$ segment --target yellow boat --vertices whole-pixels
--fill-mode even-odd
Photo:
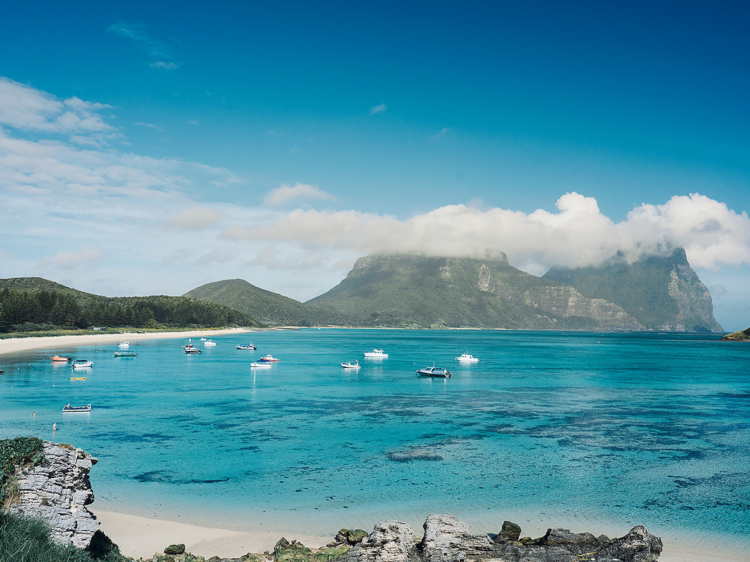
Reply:
[[[71,381],[76,380],[86,380],[86,377],[70,377],[70,379]]]

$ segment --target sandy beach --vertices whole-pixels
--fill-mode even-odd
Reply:
[[[247,332],[261,331],[265,329],[251,328],[235,328],[231,329],[185,331],[175,332],[156,332],[146,333],[126,332],[106,333],[91,335],[76,335],[62,336],[13,338],[0,340],[0,355],[36,349],[55,348],[76,345],[83,345],[103,343],[112,343],[126,341],[135,341],[155,339],[168,339],[210,337]]]
[[[293,532],[265,531],[240,532],[135,516],[112,512],[93,510],[101,525],[101,530],[120,547],[122,553],[131,557],[151,557],[156,552],[161,553],[168,544],[185,544],[188,552],[207,558],[213,556],[237,558],[249,552],[255,553],[272,552],[275,545],[282,536],[289,540],[296,540],[309,547],[318,548],[332,541],[333,535],[325,537],[305,535]]]
[[[318,548],[332,541],[335,531],[329,536],[313,536],[277,530],[239,532],[157,519],[153,519],[93,509],[101,525],[101,530],[120,547],[122,554],[133,557],[151,557],[155,553],[162,553],[164,548],[170,544],[184,543],[187,551],[207,558],[213,556],[237,558],[249,552],[253,553],[272,552],[275,544],[283,536],[289,541],[296,540],[309,547]],[[728,562],[749,561],[749,557],[734,557],[703,553],[677,550],[666,547],[659,558],[660,562]]]

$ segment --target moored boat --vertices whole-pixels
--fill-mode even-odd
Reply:
[[[258,363],[254,362],[252,363],[251,364],[251,368],[270,368],[272,367],[271,363],[267,362]]]
[[[341,363],[341,367],[347,369],[359,369],[360,367],[358,360],[355,360],[353,364],[351,361],[345,363],[343,362]]]
[[[184,349],[185,353],[192,354],[200,354],[201,350],[193,346],[193,344],[190,344],[183,346],[183,351]]]
[[[76,369],[77,368],[88,368],[93,366],[93,362],[83,359],[77,359],[72,362],[72,368]]]
[[[72,381],[77,380],[86,380],[86,377],[70,377],[71,382]]]
[[[126,341],[119,344],[119,349],[124,350],[129,349],[130,345],[129,342]]]
[[[72,361],[72,357],[68,357],[64,356],[55,355],[51,357],[50,356],[51,361],[56,362],[70,362]]]
[[[236,346],[236,349],[241,350],[256,350],[257,348],[254,344],[250,343],[251,344],[241,344]]]
[[[436,367],[432,366],[434,367],[430,367],[417,370],[417,374],[421,376],[430,377],[449,378],[453,376],[448,370],[442,367]]]
[[[273,356],[269,354],[259,359],[260,362],[264,362],[269,363],[274,362],[278,362],[279,360],[278,358],[274,358]]]
[[[71,406],[68,403],[62,410],[63,413],[87,413],[92,411],[91,403],[86,406],[77,407]]]
[[[210,347],[215,346],[218,344],[209,339],[204,342],[204,346],[206,347]]]
[[[384,349],[375,349],[371,352],[365,352],[364,354],[365,358],[388,358],[388,354],[384,353]]]
[[[137,357],[137,353],[135,351],[131,351],[127,350],[128,351],[115,351],[114,353],[114,357]]]
[[[467,353],[464,353],[460,356],[455,358],[458,361],[464,363],[476,363],[480,360]]]

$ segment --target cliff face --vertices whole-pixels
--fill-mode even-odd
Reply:
[[[480,272],[479,289],[509,300],[513,299],[526,305],[532,306],[561,318],[579,318],[592,320],[598,329],[610,331],[639,331],[646,328],[619,306],[603,299],[586,297],[570,286],[561,283],[525,285],[521,287],[511,283],[504,282],[502,277],[498,280],[493,277],[491,269],[488,265],[483,264]]]
[[[620,306],[604,299],[585,296],[571,286],[553,280],[540,278],[512,267],[504,255],[499,254],[491,259],[439,258],[409,255],[369,256],[359,259],[344,281],[325,294],[308,302],[357,319],[360,324],[426,327],[472,327],[520,329],[644,330],[643,326]]]
[[[721,332],[723,327],[714,319],[711,295],[689,264],[684,249],[678,248],[669,255],[644,257],[633,263],[627,263],[621,256],[601,266],[570,269],[553,267],[543,278],[568,284],[587,297],[603,299],[618,305],[647,329],[659,331],[676,331]]]
[[[79,548],[87,548],[100,524],[86,506],[95,501],[88,476],[91,467],[98,461],[80,449],[64,447],[52,442],[44,441],[44,454],[46,462],[36,466],[26,475],[19,468],[14,475],[21,496],[9,505],[10,512],[26,516],[38,517],[48,522],[52,529],[53,536],[61,542],[68,542]]]

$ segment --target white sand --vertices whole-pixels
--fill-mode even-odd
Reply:
[[[132,557],[151,557],[155,553],[163,553],[164,548],[172,544],[185,544],[188,552],[207,558],[213,556],[237,558],[249,552],[255,553],[272,552],[277,541],[283,536],[289,541],[296,540],[311,548],[318,548],[332,541],[334,536],[326,537],[303,535],[294,532],[260,531],[239,532],[156,519],[133,516],[118,513],[94,510],[95,514],[101,525],[101,530],[118,546],[124,555]]]
[[[214,337],[223,335],[263,330],[261,329],[234,328],[234,329],[185,331],[181,332],[124,333],[106,332],[94,335],[81,335],[13,338],[0,340],[0,355],[10,353],[35,349],[58,348],[67,346],[88,345],[92,344],[155,339]]]
[[[156,552],[163,553],[163,549],[171,544],[185,544],[187,551],[207,558],[213,556],[237,558],[249,552],[253,553],[272,552],[275,544],[283,536],[289,541],[296,540],[311,548],[319,548],[332,541],[334,536],[327,537],[303,535],[293,532],[271,531],[255,531],[239,532],[206,527],[190,524],[128,515],[112,512],[93,510],[101,524],[101,530],[115,543],[119,546],[124,556],[149,558]],[[732,557],[712,554],[665,549],[659,558],[659,562],[749,562],[750,557]]]

